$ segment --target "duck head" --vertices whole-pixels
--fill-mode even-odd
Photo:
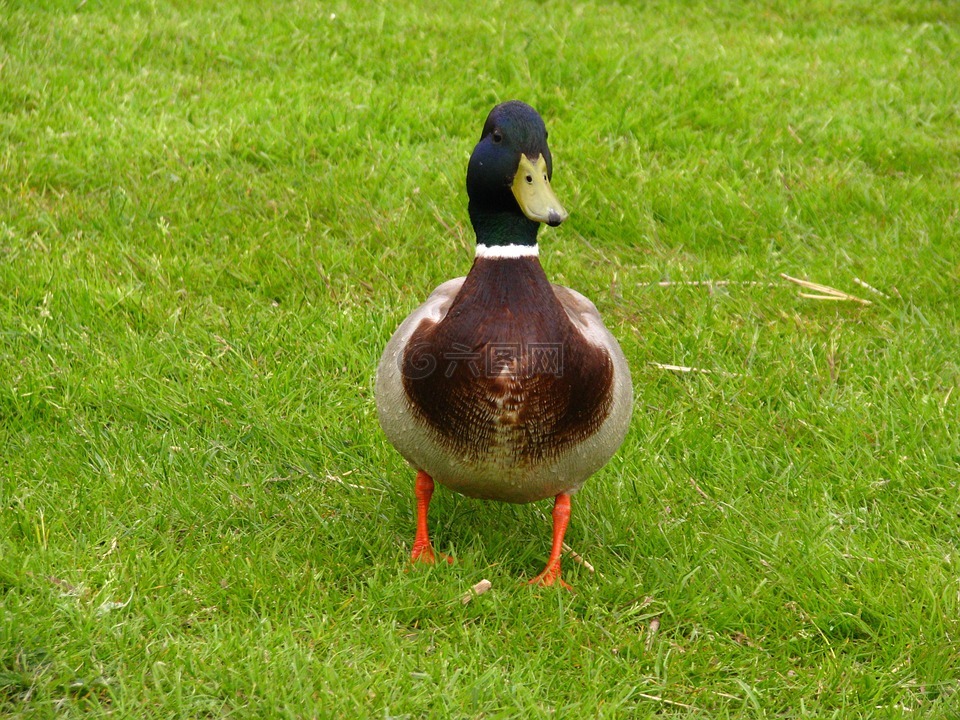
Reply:
[[[509,101],[496,106],[487,116],[480,139],[470,158],[467,175],[470,217],[476,233],[478,243],[486,246],[523,245],[536,245],[536,236],[541,222],[556,227],[569,216],[551,188],[552,158],[547,142],[547,132],[542,118],[531,106],[518,101]]]

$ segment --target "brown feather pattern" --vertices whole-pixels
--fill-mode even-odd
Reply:
[[[587,341],[571,323],[536,257],[509,259],[477,259],[446,316],[438,322],[423,320],[409,339],[403,358],[403,384],[417,418],[435,431],[443,444],[468,461],[479,461],[492,454],[521,466],[551,459],[597,431],[608,415],[612,402],[613,362],[605,349]]]

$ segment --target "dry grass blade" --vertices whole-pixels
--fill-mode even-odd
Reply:
[[[798,296],[803,298],[810,299],[832,301],[845,301],[856,298],[851,298],[834,295],[824,295],[799,292]]]
[[[731,377],[738,377],[739,373],[732,373],[724,371],[720,371],[694,367],[651,362],[650,365],[657,368],[665,370],[683,373],[693,373],[714,374]]]
[[[698,494],[702,497],[712,502],[714,501],[696,482],[693,478],[689,478],[691,484]]]
[[[700,712],[700,709],[693,705],[675,701],[668,700],[659,696],[652,695],[644,693],[637,693],[637,695],[646,699],[663,703],[669,705],[683,708]]]
[[[362,491],[384,493],[386,490],[352,483],[346,481],[341,477],[327,473],[325,477],[327,481],[334,482],[342,486]],[[342,475],[347,476],[353,473],[352,469]]]
[[[692,367],[688,366],[684,366],[651,362],[651,366],[666,370],[687,373],[696,372],[711,373],[711,370]]]
[[[596,573],[594,566],[586,560],[569,546],[568,544],[564,542],[562,547],[565,552],[576,562],[580,564],[591,573]],[[602,577],[601,573],[600,577]]]
[[[771,287],[776,287],[778,283],[766,281],[748,281],[727,280],[677,281],[663,280],[663,281],[639,283],[640,286],[649,286],[668,287],[677,286],[700,287],[756,286]]]
[[[472,601],[473,599],[489,591],[492,587],[492,582],[487,579],[483,579],[471,587],[471,589],[460,598],[460,602],[465,605]]]
[[[872,302],[849,294],[831,287],[793,277],[781,272],[781,277],[790,282],[796,284],[805,289],[814,291],[818,294],[800,293],[801,297],[812,299],[824,300],[851,301],[860,303],[866,305],[872,304]]]
[[[887,299],[890,299],[890,296],[878,289],[874,287],[857,277],[854,277],[852,281],[878,295]]]
[[[648,652],[651,650],[656,636],[659,630],[660,625],[660,621],[659,617],[653,617],[650,621],[646,634],[646,640],[645,647]]]

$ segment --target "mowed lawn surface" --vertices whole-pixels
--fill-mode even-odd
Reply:
[[[960,702],[960,7],[951,2],[602,3],[590,2],[363,3],[359,2],[22,2],[0,1],[0,714],[12,717],[957,717]],[[526,587],[548,555],[550,506],[481,504],[438,489],[431,512],[435,544],[456,557],[455,565],[409,570],[414,476],[378,428],[372,392],[375,364],[391,331],[437,284],[468,271],[474,251],[463,186],[468,157],[491,106],[512,97],[532,103],[546,118],[555,164],[554,189],[572,214],[567,224],[541,232],[541,260],[550,277],[593,298],[631,362],[637,402],[631,428],[621,452],[575,496],[568,542],[597,572],[564,560],[575,593]],[[810,299],[780,273],[823,284],[868,301]],[[459,598],[484,577],[493,589],[466,605]],[[660,364],[711,371],[681,373]]]

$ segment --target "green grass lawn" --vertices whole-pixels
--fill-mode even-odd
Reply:
[[[568,0],[449,3],[272,2],[0,2],[0,715],[15,717],[834,717],[956,718],[960,711],[960,8],[955,2],[599,3]],[[479,503],[438,489],[431,514],[435,544],[458,560],[453,566],[407,570],[413,527],[413,474],[379,431],[372,394],[375,363],[393,328],[438,283],[468,271],[473,250],[463,185],[468,157],[490,107],[512,97],[532,103],[546,118],[555,164],[554,189],[573,215],[562,227],[540,234],[547,275],[593,298],[631,363],[637,401],[622,451],[575,497],[568,543],[597,570],[564,561],[575,593],[526,587],[549,552],[549,507]],[[806,299],[781,273],[835,287],[872,303]],[[494,587],[465,606],[459,598],[483,577]],[[711,370],[680,374],[657,363]]]

